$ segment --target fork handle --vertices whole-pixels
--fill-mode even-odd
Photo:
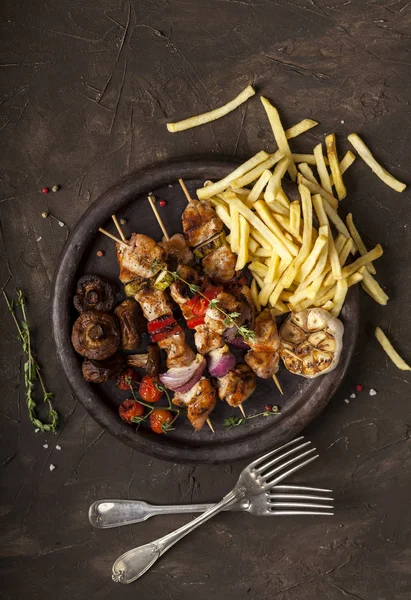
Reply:
[[[245,489],[241,487],[236,487],[218,503],[212,506],[209,509],[193,520],[171,533],[148,544],[133,549],[120,556],[115,562],[113,566],[112,577],[114,581],[126,584],[131,583],[144,574],[156,561],[156,560],[182,538],[227,507],[237,502],[245,496]]]
[[[174,514],[187,514],[200,512],[204,512],[214,505],[201,503],[189,505],[152,505],[143,501],[135,500],[105,499],[94,502],[90,507],[89,512],[89,520],[92,526],[96,528],[103,529],[139,523],[157,515]],[[243,500],[233,505],[225,508],[222,510],[241,511],[246,511],[249,506],[248,500]]]

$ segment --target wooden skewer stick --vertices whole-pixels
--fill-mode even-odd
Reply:
[[[242,413],[243,417],[246,418],[247,418],[243,407],[241,403],[238,407]]]
[[[159,214],[155,205],[153,196],[149,195],[148,200],[157,220],[162,231],[167,241],[170,239],[160,215]],[[211,418],[207,418],[206,422],[212,432],[215,433],[212,423],[210,419]]]
[[[192,201],[191,195],[190,194],[183,179],[181,177],[178,181],[186,197],[188,203]]]
[[[153,196],[149,194],[148,199],[148,200],[155,215],[159,225],[163,233],[163,234],[168,242],[170,238],[165,227],[161,217],[155,205],[155,200]]]
[[[275,373],[272,377],[273,380],[275,384],[280,392],[281,395],[283,395],[283,391],[278,379]]]
[[[115,236],[106,230],[102,228],[99,228],[99,231],[119,244],[129,246],[128,242],[121,239]]]
[[[117,218],[115,214],[111,214],[112,218],[118,232],[123,242],[126,242],[126,238],[122,230]]]

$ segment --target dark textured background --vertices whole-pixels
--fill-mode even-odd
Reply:
[[[350,193],[342,206],[352,211],[370,243],[381,241],[386,253],[377,263],[379,279],[393,299],[385,309],[363,299],[363,329],[348,378],[324,415],[305,432],[321,449],[321,461],[296,479],[331,487],[336,490],[337,514],[333,519],[260,520],[239,514],[220,515],[179,544],[139,582],[125,588],[110,580],[111,562],[127,548],[163,534],[187,521],[187,517],[161,517],[137,526],[108,531],[93,531],[86,520],[87,508],[96,498],[133,497],[155,502],[186,502],[215,500],[233,485],[241,465],[187,467],[140,456],[103,432],[71,394],[56,361],[50,333],[49,301],[52,276],[67,233],[54,219],[43,220],[40,213],[47,208],[70,229],[99,194],[129,170],[171,157],[210,153],[247,157],[261,148],[273,149],[269,127],[257,97],[220,122],[180,134],[167,134],[164,122],[190,115],[232,98],[250,81],[278,105],[287,127],[304,117],[315,117],[322,125],[292,144],[296,150],[307,151],[329,131],[362,134],[380,160],[400,178],[410,183],[410,73],[411,3],[407,1],[316,0],[88,1],[3,0],[1,11],[0,48],[1,200],[1,285],[13,274],[7,288],[22,287],[29,299],[29,313],[45,378],[57,397],[62,424],[57,436],[34,434],[27,418],[20,372],[21,357],[13,326],[2,305],[1,338],[3,349],[1,364],[2,429],[1,458],[1,598],[26,599],[48,596],[59,600],[128,598],[189,600],[273,598],[295,600],[359,598],[365,600],[405,600],[411,597],[410,508],[411,427],[409,377],[390,365],[370,333],[377,322],[389,330],[398,347],[411,357],[407,342],[411,327],[407,308],[410,300],[409,233],[411,218],[409,191],[399,195],[385,186],[358,160],[346,176]],[[367,389],[348,405],[344,401],[360,381]],[[58,194],[41,195],[39,188],[57,183],[63,187]],[[371,386],[379,392],[372,398],[367,391]],[[339,136],[340,148],[346,150],[344,136]]]

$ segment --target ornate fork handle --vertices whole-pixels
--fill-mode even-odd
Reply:
[[[120,556],[113,565],[112,577],[114,581],[126,584],[131,583],[142,575],[155,563],[157,559],[182,538],[227,507],[241,500],[246,495],[246,489],[241,486],[237,486],[218,503],[214,505],[201,515],[180,528],[161,538],[142,546],[133,549]]]

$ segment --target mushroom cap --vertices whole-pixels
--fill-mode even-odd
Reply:
[[[95,383],[104,383],[108,381],[108,379],[115,377],[121,372],[124,366],[124,355],[120,352],[116,352],[114,355],[103,361],[97,361],[86,358],[83,362],[82,367],[82,373],[85,381]]]
[[[81,313],[92,310],[107,311],[107,312],[111,311],[114,305],[115,299],[113,288],[109,281],[103,277],[91,274],[82,277],[77,281],[76,293],[73,298],[73,302],[76,309]]]
[[[80,314],[80,315],[73,325],[71,341],[76,352],[85,357],[94,360],[104,360],[113,355],[118,349],[120,345],[120,330],[116,318],[111,314],[99,311],[88,311]]]
[[[311,308],[298,312],[292,312],[280,329],[280,355],[286,368],[291,372],[307,378],[314,378],[332,371],[338,364],[343,344],[344,326],[340,320],[332,316],[325,310],[321,308]]]

